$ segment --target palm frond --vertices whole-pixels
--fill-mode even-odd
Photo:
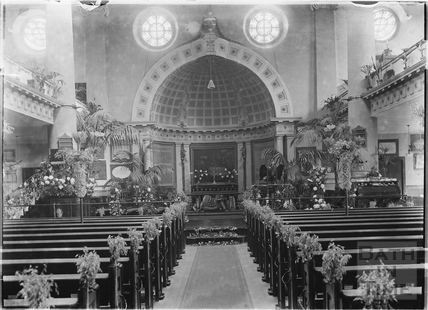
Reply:
[[[291,143],[292,146],[294,143],[298,144],[302,144],[310,146],[316,145],[318,142],[323,140],[323,136],[319,129],[313,128],[301,128],[296,134],[293,139]]]

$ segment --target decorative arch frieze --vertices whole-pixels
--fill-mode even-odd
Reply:
[[[275,113],[277,118],[289,117],[293,117],[293,107],[289,93],[283,80],[272,64],[261,55],[247,47],[218,37],[214,42],[214,54],[212,51],[212,42],[208,45],[206,40],[202,38],[181,46],[167,54],[154,64],[152,68],[147,72],[139,86],[134,99],[132,111],[132,123],[148,122],[152,120],[151,113],[153,106],[153,100],[158,89],[169,75],[177,69],[185,64],[204,56],[209,52],[209,54],[219,56],[236,62],[246,67],[255,73],[266,86],[270,93],[275,106]]]

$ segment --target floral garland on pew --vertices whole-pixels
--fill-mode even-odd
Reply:
[[[281,219],[272,209],[267,206],[261,206],[258,202],[256,203],[248,199],[247,199],[242,202],[242,204],[247,211],[263,222],[265,226],[274,230],[277,236],[283,240],[286,243],[287,247],[296,247],[298,251],[297,259],[305,262],[312,259],[314,251],[321,251],[322,247],[318,240],[318,235],[311,235],[306,232],[299,234],[301,231],[299,227],[294,225],[284,224]]]

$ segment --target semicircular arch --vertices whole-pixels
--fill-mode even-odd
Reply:
[[[152,111],[154,98],[159,88],[168,76],[178,68],[190,62],[207,55],[207,45],[204,39],[199,39],[193,42],[180,46],[164,56],[152,66],[144,77],[139,86],[133,101],[132,116],[131,121],[134,123],[142,123],[152,121]],[[243,65],[255,73],[266,86],[272,98],[275,108],[275,114],[277,118],[285,118],[294,117],[292,104],[289,93],[285,84],[279,73],[269,61],[259,54],[247,47],[219,38],[215,40],[214,52],[209,52],[211,53]]]

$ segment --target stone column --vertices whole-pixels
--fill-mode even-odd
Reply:
[[[183,166],[185,178],[184,182],[184,186],[186,191],[186,194],[190,194],[191,192],[191,184],[190,165],[190,143],[183,143],[184,145],[184,150],[186,154],[187,159],[184,163],[184,168]]]
[[[144,168],[146,171],[149,167],[153,167],[153,151],[151,145],[152,140],[144,140],[143,143],[143,149],[145,153],[144,160]]]
[[[282,154],[284,154],[284,142],[283,144],[284,136],[286,135],[278,135],[277,133],[276,138],[276,150],[277,150]]]
[[[247,164],[247,156],[246,149],[244,146],[244,142],[238,142],[237,145],[237,157],[238,185],[238,191],[241,192],[245,190],[246,182],[245,177],[246,179],[246,171],[245,171]]]
[[[250,187],[253,183],[253,171],[254,171],[252,151],[252,142],[250,141],[246,141],[245,145],[246,147],[246,177],[245,184],[246,182],[246,187]]]
[[[338,6],[330,5],[321,5],[314,9],[315,19],[315,40],[316,74],[316,116],[322,108],[324,100],[330,97],[337,94],[336,58],[335,18],[335,10]]]
[[[373,16],[373,7],[365,7],[350,5],[347,6],[348,22],[347,30],[348,34],[348,96],[361,96],[366,90],[364,74],[360,70],[361,66],[372,63],[372,58],[375,59],[374,19]],[[377,166],[377,160],[372,156],[376,153],[378,136],[377,119],[371,116],[371,109],[370,102],[361,99],[349,101],[348,108],[348,118],[351,129],[360,126],[366,129],[367,133],[366,147],[362,148],[360,152],[362,156],[367,163],[363,170],[368,170],[373,166]]]
[[[291,143],[294,138],[294,135],[288,135],[286,136],[287,150],[287,160],[290,161],[294,159],[295,157],[295,144],[292,145]]]
[[[102,105],[104,109],[109,110],[108,101],[107,75],[106,50],[106,25],[107,17],[100,12],[90,12],[85,15],[86,35],[86,80],[81,82],[87,82],[87,101],[94,101],[94,97],[96,103]]]
[[[65,84],[61,87],[62,95],[59,95],[58,100],[64,104],[64,106],[55,110],[54,117],[54,124],[51,129],[49,139],[50,148],[54,149],[58,148],[57,139],[64,134],[71,136],[76,130],[75,88],[74,53],[71,3],[60,3],[49,0],[46,5],[46,67],[47,71],[56,72],[61,74],[60,79],[64,80]]]
[[[177,184],[176,185],[177,192],[181,191],[185,192],[186,189],[184,188],[183,177],[183,166],[186,161],[188,161],[188,153],[185,153],[184,162],[182,159],[182,150],[181,152],[182,144],[177,142],[175,144],[175,155],[176,161],[175,168]]]

